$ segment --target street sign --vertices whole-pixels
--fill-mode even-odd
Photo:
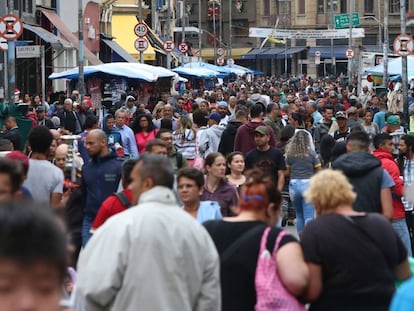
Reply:
[[[352,59],[354,56],[354,51],[351,49],[347,49],[346,52],[346,56],[348,59]]]
[[[224,66],[224,57],[223,56],[219,56],[216,61],[218,65],[222,66],[223,64]]]
[[[341,15],[336,15],[334,16],[334,20],[335,28],[348,28],[350,27],[350,23],[349,14],[339,14]],[[352,13],[352,25],[354,26],[358,26],[360,25],[360,21],[359,12],[356,12]]]
[[[41,52],[40,45],[36,45],[32,46],[17,46],[16,49],[16,58],[38,58],[41,56]]]
[[[216,53],[218,56],[222,56],[226,53],[225,52],[224,48],[219,47],[221,48],[217,48]]]
[[[143,37],[147,35],[148,31],[148,27],[143,23],[139,23],[134,26],[134,33],[139,37]]]
[[[184,42],[183,42],[179,44],[178,49],[180,52],[184,54],[185,53],[188,51],[188,45]]]
[[[143,37],[141,38],[137,38],[134,43],[135,49],[140,52],[141,52],[145,51],[148,47],[149,44],[147,39]]]
[[[233,66],[235,63],[234,59],[230,58],[227,60],[227,65],[229,66]]]
[[[15,40],[21,36],[23,32],[23,24],[21,20],[18,16],[11,14],[7,14],[0,17],[0,37],[2,37],[7,40],[12,41],[10,40]]]
[[[8,45],[7,40],[1,37],[0,38],[0,50],[7,51],[8,49]]]
[[[399,34],[395,40],[394,39],[393,46],[394,52],[400,56],[406,56],[410,55],[414,53],[414,41],[412,36],[407,34]]]
[[[320,57],[321,56],[321,52],[318,50],[316,51],[315,52],[315,57]]]
[[[175,43],[173,41],[169,40],[163,43],[163,48],[164,46],[165,51],[170,52],[172,52],[175,48]]]

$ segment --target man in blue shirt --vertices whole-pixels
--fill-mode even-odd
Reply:
[[[115,124],[114,128],[120,133],[121,137],[124,154],[125,158],[137,159],[139,155],[137,145],[134,134],[131,128],[126,125],[125,126],[125,122],[127,117],[127,112],[122,108],[115,111]]]

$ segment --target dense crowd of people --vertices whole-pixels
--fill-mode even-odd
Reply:
[[[53,103],[46,103],[38,96],[23,96],[22,113],[33,121],[28,137],[23,136],[14,115],[5,115],[0,140],[0,201],[4,206],[0,213],[0,271],[9,274],[4,286],[17,292],[3,295],[9,304],[39,304],[42,310],[58,310],[59,306],[76,310],[285,310],[305,310],[305,304],[311,310],[388,310],[395,292],[395,280],[405,281],[411,277],[408,257],[412,256],[414,227],[413,200],[407,193],[414,181],[414,140],[400,103],[393,102],[394,94],[378,94],[364,86],[358,95],[353,87],[342,87],[339,83],[305,78],[292,80],[259,79],[252,82],[238,81],[210,90],[186,90],[180,95],[165,94],[143,101],[134,93],[123,94],[122,99],[109,106],[96,108],[88,96],[81,98],[77,90]],[[299,239],[282,228],[286,224],[296,225]],[[401,305],[407,299],[397,294],[392,305]],[[25,282],[31,285],[17,294]],[[36,280],[41,273],[47,279]],[[34,299],[22,299],[30,294]]]

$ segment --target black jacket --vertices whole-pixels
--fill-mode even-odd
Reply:
[[[355,210],[365,212],[373,212],[382,213],[381,199],[380,199],[383,170],[380,160],[372,154],[365,152],[349,152],[338,157],[333,163],[331,168],[340,170],[345,174],[352,185],[357,195],[357,197],[353,205]]]
[[[230,153],[234,151],[234,142],[237,131],[237,130],[242,124],[242,122],[236,121],[229,121],[227,126],[225,130],[223,131],[219,145],[218,150],[218,152],[222,153],[225,156]]]

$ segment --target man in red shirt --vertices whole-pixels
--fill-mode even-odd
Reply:
[[[138,159],[128,159],[123,163],[122,168],[122,182],[123,190],[117,193],[110,196],[104,201],[99,209],[98,213],[93,222],[91,229],[91,233],[92,233],[107,220],[107,219],[116,214],[122,212],[131,206],[134,200],[132,191],[128,187],[132,180],[130,175]]]

